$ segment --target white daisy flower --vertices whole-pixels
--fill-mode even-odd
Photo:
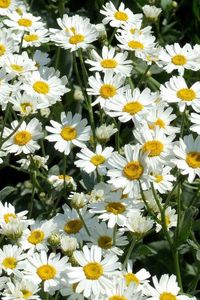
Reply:
[[[22,46],[23,48],[32,47],[40,47],[42,43],[43,44],[49,42],[48,31],[48,30],[44,28],[45,29],[37,29],[32,31],[32,30],[28,33],[24,34],[23,38],[23,42]]]
[[[55,190],[60,191],[64,188],[65,184],[67,189],[68,188],[71,189],[76,190],[77,185],[76,184],[72,176],[66,175],[61,174],[59,175],[49,175],[48,178],[49,183],[55,188]]]
[[[49,57],[48,53],[43,52],[39,50],[36,50],[34,53],[33,58],[32,58],[35,62],[36,67],[39,69],[39,70],[45,66],[46,66],[50,63],[51,59]]]
[[[198,135],[200,131],[200,114],[192,113],[191,112],[190,121],[194,124],[190,126],[190,130],[197,133]]]
[[[146,118],[146,117],[153,108],[154,104],[154,100],[155,101],[157,97],[155,94],[151,93],[150,89],[146,88],[141,92],[138,88],[137,88],[132,91],[131,89],[127,89],[123,95],[121,94],[116,96],[112,99],[106,103],[106,107],[105,110],[106,114],[107,114],[112,117],[118,117],[121,123],[122,122],[127,122],[131,120],[134,122],[139,119],[141,119]]]
[[[19,0],[1,0],[0,3],[0,15],[2,16],[6,16],[17,7],[18,1]]]
[[[14,283],[10,281],[6,284],[6,288],[3,293],[2,296],[2,300],[25,300],[23,299],[32,300],[41,300],[40,296],[36,294],[39,290],[38,285],[32,281],[24,280],[23,279],[20,281],[14,281]]]
[[[159,56],[160,63],[164,66],[163,68],[167,73],[171,73],[174,70],[178,70],[179,76],[183,76],[185,68],[186,69],[187,69],[195,71],[197,70],[197,65],[195,59],[195,55],[193,50],[190,44],[185,44],[181,49],[180,44],[176,43],[172,45],[168,45],[160,51]]]
[[[16,240],[20,238],[26,228],[31,224],[33,224],[33,220],[29,219],[30,220],[22,220],[18,218],[13,218],[7,223],[2,223],[0,229],[0,234],[4,235],[10,239],[16,242]]]
[[[188,135],[181,139],[180,140],[178,144],[179,145],[175,145],[173,150],[176,157],[176,159],[173,159],[173,163],[177,166],[177,168],[181,170],[181,174],[186,175],[188,175],[188,179],[189,183],[193,182],[196,176],[200,177],[200,136],[198,136],[195,140],[192,135]]]
[[[15,207],[10,203],[5,202],[4,205],[1,201],[0,203],[0,224],[7,224],[12,220],[16,219],[21,220],[26,220],[27,218],[27,216],[26,216],[28,212],[27,210],[22,211],[16,214]]]
[[[155,222],[148,217],[143,216],[140,211],[135,211],[133,212],[129,212],[129,213],[127,216],[127,220],[124,228],[121,228],[122,231],[129,231],[138,237],[138,236],[141,237],[145,235],[149,230],[151,230]]]
[[[49,158],[49,156],[45,156],[45,157],[37,155],[29,155],[31,156],[27,156],[27,158],[18,160],[17,163],[19,163],[23,169],[28,170],[31,163],[34,163],[37,168],[39,169],[43,169],[48,170],[48,167],[47,162]]]
[[[78,267],[69,267],[68,270],[69,283],[73,284],[77,283],[75,291],[78,293],[83,293],[86,298],[92,295],[99,295],[100,293],[104,293],[112,289],[112,283],[111,276],[115,275],[118,272],[116,271],[120,266],[117,256],[112,254],[108,254],[102,257],[102,249],[97,246],[93,245],[90,250],[87,246],[83,246],[83,251],[75,251],[73,255],[75,259],[80,266]]]
[[[101,79],[100,73],[96,72],[94,76],[90,76],[89,78],[89,82],[90,88],[87,88],[87,91],[88,95],[96,95],[97,99],[92,103],[93,106],[99,103],[100,103],[101,108],[104,108],[106,105],[107,100],[111,100],[114,96],[122,94],[124,89],[127,89],[123,85],[125,81],[125,77],[120,74],[115,75],[112,73],[107,73],[105,74],[103,79]]]
[[[172,167],[166,166],[161,166],[161,168],[156,168],[150,176],[153,182],[155,190],[158,190],[159,193],[164,194],[172,190],[173,186],[173,181],[176,181],[176,177],[170,174],[171,168]]]
[[[102,53],[102,57],[93,49],[91,52],[92,59],[89,59],[85,61],[87,63],[92,66],[89,71],[103,71],[104,73],[109,72],[120,73],[128,78],[131,74],[132,66],[132,61],[130,60],[126,60],[128,56],[128,52],[124,52],[115,54],[115,48],[109,48],[105,46],[103,46]]]
[[[173,227],[176,227],[177,225],[177,217],[176,210],[171,208],[170,206],[166,208],[164,212],[165,214],[165,220],[166,226],[168,230]],[[156,226],[156,232],[159,232],[162,228],[161,224],[157,223]],[[160,213],[157,216],[157,217],[161,222],[162,217]]]
[[[48,126],[46,126],[46,130],[51,133],[51,134],[46,137],[47,140],[51,142],[56,142],[55,147],[55,149],[66,154],[67,155],[69,154],[73,145],[82,148],[86,147],[85,144],[86,141],[89,141],[90,137],[90,126],[86,126],[87,124],[87,120],[85,119],[81,119],[81,115],[76,113],[73,117],[71,112],[68,112],[67,115],[63,112],[61,114],[61,124],[55,121],[50,121],[52,127]]]
[[[158,17],[162,11],[162,9],[157,7],[153,5],[146,5],[142,7],[143,12],[145,16],[149,19],[153,21],[156,21]]]
[[[7,74],[5,68],[1,68],[0,71],[0,104],[2,108],[2,110],[5,110],[7,106],[8,100],[12,90],[13,90],[13,88],[11,84],[9,84],[10,79],[11,81],[11,76]]]
[[[142,14],[133,14],[133,13],[129,8],[125,8],[125,7],[124,3],[120,3],[120,5],[118,9],[116,9],[116,8],[112,2],[110,1],[111,2],[107,2],[100,11],[100,13],[106,16],[103,20],[102,22],[105,24],[111,23],[110,24],[110,26],[113,27],[119,27],[123,24],[130,23],[137,24],[135,23],[141,22],[142,18]]]
[[[36,113],[38,106],[37,99],[29,94],[25,93],[17,92],[12,95],[9,100],[13,105],[12,107],[15,111],[19,112],[21,116],[27,116]]]
[[[114,128],[114,124],[109,125],[103,124],[99,127],[96,127],[96,128],[95,132],[97,140],[101,143],[106,143],[111,139],[109,138],[119,130],[116,128]]]
[[[30,31],[35,29],[39,29],[45,25],[41,22],[41,17],[36,17],[34,16],[30,13],[25,12],[21,15],[14,11],[12,13],[8,13],[7,16],[8,19],[6,19],[3,21],[5,25],[6,25],[12,29],[12,30],[25,31]]]
[[[2,65],[3,67],[5,57],[10,53],[17,52],[18,52],[19,47],[12,37],[12,34],[10,30],[3,28],[0,33],[0,65]]]
[[[98,144],[96,147],[96,151],[94,152],[93,152],[87,148],[83,148],[78,154],[77,152],[77,157],[79,158],[74,164],[81,169],[87,173],[91,173],[97,170],[97,172],[101,175],[105,175],[107,170],[106,168],[107,166],[107,161],[112,154],[112,153],[114,149],[111,147],[107,147],[104,149],[102,149],[102,146]]]
[[[41,283],[42,282],[44,287],[44,291],[49,293],[50,295],[54,295],[55,291],[60,289],[60,282],[61,274],[62,272],[66,272],[68,264],[67,265],[68,257],[64,256],[65,257],[60,258],[60,254],[50,253],[49,257],[45,251],[41,251],[40,253],[36,253],[31,256],[28,257],[27,263],[26,267],[24,271],[24,278],[33,281],[37,284]]]
[[[22,123],[15,133],[6,141],[4,142],[2,147],[5,151],[9,151],[11,153],[15,153],[15,155],[17,155],[23,152],[23,153],[27,154],[29,153],[33,153],[41,147],[38,144],[37,140],[43,137],[42,128],[41,123],[35,118],[33,118],[27,125],[25,121],[22,122]],[[5,138],[9,136],[15,129],[18,125],[18,121],[14,120],[11,124],[12,129],[6,128],[4,129],[3,138]]]
[[[67,277],[63,278],[61,278],[61,285],[60,292],[62,296],[67,296],[66,300],[84,300],[85,298],[82,293],[76,293],[75,288],[76,284],[69,284],[69,281]]]

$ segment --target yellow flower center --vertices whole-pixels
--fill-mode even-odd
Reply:
[[[117,62],[116,60],[112,59],[105,59],[100,62],[102,63],[100,63],[103,68],[108,68],[108,69],[112,68],[116,68],[118,63]]]
[[[141,284],[140,283],[140,282],[136,275],[132,273],[128,273],[124,276],[125,278],[126,284],[128,287],[130,283],[133,282],[137,285]]]
[[[29,34],[31,35],[24,35],[24,40],[27,42],[37,41],[39,39],[38,35],[34,34]]]
[[[165,123],[162,119],[158,118],[155,123],[155,127],[156,125],[159,126],[161,128],[165,128]]]
[[[181,55],[175,55],[171,60],[173,64],[178,65],[183,65],[187,63],[187,60],[185,56]]]
[[[60,133],[61,136],[64,140],[69,141],[70,141],[76,138],[77,136],[77,132],[75,128],[66,126],[64,127],[63,127]]]
[[[12,257],[6,257],[3,261],[2,263],[5,268],[11,269],[15,269],[17,265],[17,262],[16,258]]]
[[[32,111],[32,107],[33,107],[32,103],[28,102],[23,102],[25,103],[21,103],[20,108],[21,106],[21,110],[23,113],[27,113],[29,110]]]
[[[93,156],[90,160],[90,162],[96,166],[97,166],[104,163],[106,160],[104,156],[100,155],[97,155]]]
[[[0,0],[0,8],[8,8],[10,6],[11,2],[11,0]]]
[[[70,180],[72,177],[68,175],[65,175],[65,180]],[[58,178],[64,180],[64,175],[59,175]]]
[[[115,215],[122,214],[125,210],[126,212],[126,209],[125,205],[121,204],[123,203],[115,202],[111,202],[107,204],[105,208],[107,212],[110,212],[114,214]]]
[[[154,140],[146,142],[143,146],[142,149],[144,152],[148,152],[149,153],[148,156],[151,157],[159,156],[163,150],[164,148],[164,146],[160,141]]]
[[[18,217],[13,213],[7,213],[6,215],[5,213],[3,217],[6,224],[10,222],[12,219],[16,219]]]
[[[113,243],[113,241],[111,237],[107,236],[101,236],[100,238],[99,236],[98,242],[98,246],[104,249],[110,249],[112,247]]]
[[[22,18],[18,20],[18,24],[19,26],[30,27],[32,25],[32,21],[28,19],[24,18]]]
[[[131,34],[134,34],[136,32],[136,28],[131,28],[130,31]]]
[[[127,164],[124,168],[123,170],[124,174],[128,179],[133,180],[139,179],[142,176],[144,169],[140,162],[138,161],[132,161],[128,163]]]
[[[137,113],[143,109],[144,107],[140,102],[136,101],[134,102],[130,102],[124,105],[123,110],[123,112],[126,112],[132,115],[136,114]]]
[[[31,139],[32,137],[31,133],[25,130],[18,132],[14,137],[14,143],[20,146],[26,145]]]
[[[24,14],[23,13],[23,10],[19,7],[18,7],[14,10],[20,15]]]
[[[23,296],[23,299],[30,299],[28,298],[32,296],[32,293],[28,290],[23,289],[24,290],[21,290],[22,295],[23,294],[22,298]]]
[[[33,88],[37,93],[42,94],[48,94],[50,89],[48,84],[46,82],[40,81],[38,81],[33,84]]]
[[[0,56],[3,56],[5,54],[6,50],[5,46],[2,44],[0,44]]]
[[[75,234],[79,232],[83,226],[83,224],[81,220],[79,219],[73,219],[75,220],[71,220],[65,224],[64,229],[64,231],[68,234]]]
[[[160,183],[163,179],[163,176],[161,175],[155,175],[155,181],[156,183]]]
[[[99,263],[93,262],[91,263],[89,263],[83,267],[83,270],[87,279],[92,280],[97,280],[103,273],[103,268]]]
[[[133,49],[144,49],[144,46],[141,42],[133,40],[128,42],[128,46]]]
[[[103,97],[105,99],[109,99],[107,98],[112,97],[116,95],[116,88],[112,85],[108,84],[104,84],[104,86],[103,84],[99,91],[102,98]]]
[[[56,269],[52,266],[48,264],[44,265],[43,265],[38,268],[36,272],[37,274],[43,281],[53,279],[56,275]]]
[[[115,19],[119,20],[120,21],[127,21],[128,20],[128,16],[125,12],[119,11],[117,11],[114,15]]]
[[[115,295],[110,297],[109,296],[108,300],[127,300],[127,297],[122,296],[118,295]]]
[[[180,89],[177,93],[177,97],[181,99],[183,101],[192,101],[196,98],[196,94],[192,89],[184,88],[185,89]]]
[[[159,300],[175,300],[178,298],[176,296],[170,293],[166,292],[165,292],[161,294],[159,298]]]
[[[72,36],[69,38],[69,43],[72,44],[77,44],[83,42],[85,40],[85,36],[80,34],[76,34]]]
[[[24,70],[23,66],[21,66],[16,64],[12,64],[10,65],[13,70],[17,72],[23,72]]]
[[[187,153],[186,157],[186,161],[188,165],[192,168],[200,168],[200,152],[191,152]]]
[[[28,239],[29,243],[30,243],[35,245],[41,243],[44,239],[44,232],[40,230],[33,230],[29,236]]]

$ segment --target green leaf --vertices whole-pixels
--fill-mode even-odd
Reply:
[[[161,0],[161,6],[164,11],[168,6],[170,6],[172,2],[172,0]]]
[[[193,220],[193,216],[195,215],[196,211],[197,210],[193,207],[191,207],[187,209],[186,210],[184,213],[184,217],[183,215],[182,221],[180,225],[180,230],[178,239],[177,244],[177,246],[183,244],[188,238],[190,234],[192,226]]]
[[[0,191],[0,201],[2,201],[8,196],[15,191],[16,191],[16,188],[15,188],[11,186],[7,186]]]

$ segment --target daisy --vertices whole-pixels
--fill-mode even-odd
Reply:
[[[49,158],[49,156],[45,156],[45,157],[37,155],[29,155],[31,156],[27,156],[27,158],[18,160],[17,163],[19,163],[23,169],[28,170],[30,166],[32,163],[39,169],[43,169],[48,170],[48,167],[47,162]]]
[[[191,113],[190,120],[193,124],[194,125],[190,126],[190,130],[197,133],[197,135],[200,131],[200,115],[195,113]]]
[[[25,229],[31,224],[33,224],[33,220],[29,219],[30,220],[21,220],[17,218],[13,218],[7,223],[1,223],[0,230],[0,234],[3,235],[4,235],[9,238],[9,239],[14,241],[14,242],[21,237]]]
[[[109,125],[103,124],[99,127],[96,127],[95,133],[98,141],[101,143],[106,143],[111,139],[109,138],[119,130],[116,128],[114,128],[114,124]]]
[[[156,276],[153,276],[152,280],[155,287],[155,288],[149,285],[151,284],[147,284],[145,289],[145,293],[148,297],[149,300],[171,299],[178,300],[187,300],[189,299],[188,296],[180,295],[178,295],[180,288],[179,288],[176,280],[176,276],[174,275],[169,276],[168,274],[164,274],[164,276],[163,274],[158,282],[158,280]]]
[[[6,284],[6,288],[3,293],[2,296],[2,300],[25,300],[23,299],[32,300],[41,300],[40,296],[36,294],[39,290],[38,285],[32,281],[24,280],[20,281],[14,281],[14,283],[10,281]]]
[[[96,72],[94,77],[93,75],[89,77],[89,82],[90,88],[87,88],[87,91],[88,95],[96,95],[97,99],[92,103],[93,106],[99,103],[100,103],[101,108],[105,107],[107,101],[112,99],[115,95],[120,95],[126,87],[122,87],[125,81],[125,77],[124,77],[120,74],[115,75],[112,73],[107,73],[105,74],[103,79],[101,79],[100,73]]]
[[[55,121],[50,121],[52,127],[48,126],[46,126],[46,130],[51,133],[51,134],[46,137],[47,140],[51,142],[56,142],[55,147],[55,149],[67,155],[69,154],[73,145],[83,148],[86,147],[85,144],[86,141],[89,141],[90,137],[90,126],[86,126],[87,124],[87,120],[85,119],[81,119],[81,115],[76,113],[73,117],[71,112],[68,112],[67,115],[63,112],[61,114],[61,124]]]
[[[109,2],[107,2],[100,11],[100,13],[106,16],[103,20],[102,22],[105,24],[111,23],[110,24],[110,26],[113,27],[119,27],[123,24],[127,23],[131,23],[135,24],[136,23],[141,22],[142,18],[142,14],[133,14],[133,12],[129,9],[124,7],[126,6],[122,2],[117,10],[116,8],[111,1]]]
[[[143,12],[145,16],[149,19],[153,21],[155,21],[159,18],[158,17],[162,11],[162,9],[160,8],[155,7],[157,6],[151,5],[146,5],[142,7]]]
[[[156,168],[150,176],[151,180],[152,179],[154,186],[155,190],[158,190],[159,193],[164,194],[172,190],[173,186],[173,181],[176,181],[176,178],[172,175],[170,174],[171,168],[172,167],[166,166],[161,166],[161,168],[157,169]]]
[[[29,153],[33,153],[41,147],[38,144],[37,140],[43,137],[42,128],[41,123],[35,118],[33,118],[27,125],[25,121],[22,122],[22,123],[14,134],[11,133],[16,129],[18,125],[18,121],[14,120],[11,124],[12,129],[6,128],[4,129],[3,138],[7,138],[10,134],[11,136],[8,140],[3,143],[3,148],[5,151],[9,151],[11,153],[15,153],[15,155],[17,155],[23,152],[23,153],[27,154]]]
[[[105,293],[105,291],[109,291],[112,287],[112,283],[111,276],[115,275],[118,272],[116,271],[120,266],[117,256],[112,254],[108,254],[102,257],[102,249],[97,246],[93,245],[90,250],[87,246],[83,246],[83,251],[75,251],[73,255],[75,259],[79,265],[79,267],[69,267],[68,270],[69,283],[73,284],[77,283],[75,291],[78,293],[83,293],[86,298],[92,295],[98,295],[101,293]]]
[[[166,47],[161,50],[159,54],[159,59],[161,63],[164,67],[163,68],[167,73],[171,73],[174,70],[178,70],[179,76],[183,76],[185,68],[186,69],[187,69],[195,71],[197,70],[197,65],[195,59],[195,55],[193,50],[190,44],[185,44],[181,49],[180,44],[176,43],[172,45],[166,45]]]
[[[16,92],[18,93],[12,94],[14,95],[10,97],[9,102],[11,102],[13,104],[12,109],[16,111],[22,116],[27,116],[36,113],[36,112],[38,108],[38,104],[36,98],[26,93]]]
[[[98,144],[96,147],[96,150],[97,151],[93,152],[87,148],[83,148],[78,154],[77,152],[77,157],[81,159],[75,161],[75,165],[87,173],[91,173],[97,170],[97,172],[101,175],[105,175],[106,173],[107,161],[112,154],[112,153],[114,149],[111,147],[107,147],[104,149],[102,149],[102,146]]]
[[[0,33],[0,65],[4,66],[3,65],[5,57],[10,53],[17,52],[18,52],[18,48],[19,48],[17,44],[12,37],[11,31],[3,28]]]
[[[1,68],[0,71],[0,104],[2,108],[2,110],[5,110],[7,106],[8,100],[12,90],[12,85],[8,83],[11,79],[10,75],[8,75],[5,69],[6,68]]]
[[[28,257],[28,259],[26,267],[24,271],[24,278],[30,280],[34,281],[37,285],[38,284],[42,282],[44,287],[44,291],[49,293],[50,295],[54,295],[55,291],[60,289],[60,281],[61,273],[66,271],[68,264],[67,265],[68,257],[64,256],[65,257],[60,258],[60,254],[50,253],[49,257],[45,251],[41,251],[40,253],[36,253],[31,256]]]
[[[181,170],[181,174],[186,175],[188,175],[188,182],[191,183],[193,182],[196,176],[200,177],[200,136],[198,136],[195,140],[191,134],[184,137],[184,138],[179,141],[178,145],[175,145],[173,150],[176,157],[176,159],[173,159],[173,163],[177,166],[177,168]]]
[[[43,27],[44,25],[41,21],[41,17],[36,17],[34,16],[30,13],[25,12],[21,15],[14,11],[11,13],[7,14],[7,19],[3,20],[4,24],[11,28],[12,30],[25,31],[29,31]]]
[[[27,216],[26,216],[28,212],[27,210],[22,211],[16,214],[15,207],[10,203],[5,202],[4,205],[1,201],[0,204],[0,224],[7,224],[12,220],[14,219],[25,220],[27,219]]]
[[[165,220],[166,226],[168,230],[173,227],[176,227],[177,225],[177,217],[176,210],[171,208],[170,206],[168,207],[167,207],[164,213],[165,213]],[[156,232],[159,232],[162,228],[161,224],[157,223],[156,226]],[[162,218],[160,212],[157,216],[160,221],[161,221]]]
[[[47,66],[50,62],[51,61],[49,57],[48,53],[43,52],[39,50],[36,50],[34,53],[33,58],[32,58],[35,62],[35,64],[38,69],[39,70],[45,66]]]
[[[129,231],[137,237],[141,238],[142,237],[150,230],[151,230],[155,222],[148,217],[144,217],[141,213],[140,211],[135,211],[133,212],[129,212],[129,213],[127,216],[127,220],[124,228],[121,228],[122,231]]]
[[[92,66],[89,71],[103,71],[104,73],[109,72],[120,73],[128,78],[131,74],[132,66],[132,61],[130,60],[126,60],[128,56],[128,52],[124,52],[115,54],[115,50],[114,48],[110,48],[110,50],[108,47],[104,46],[102,50],[102,57],[94,50],[91,51],[91,53],[92,59],[89,59],[85,61],[87,63]]]
[[[82,293],[77,293],[75,290],[76,284],[69,284],[69,279],[66,277],[62,278],[61,279],[61,283],[62,285],[60,289],[60,292],[62,296],[67,296],[66,300],[84,300],[85,298]]]
[[[107,114],[112,117],[118,117],[121,123],[122,122],[127,122],[131,120],[134,122],[139,119],[144,119],[142,118],[148,117],[147,116],[153,108],[154,104],[154,102],[156,99],[156,95],[152,93],[151,93],[150,89],[146,88],[141,92],[138,88],[137,88],[132,91],[131,89],[127,89],[123,95],[121,94],[116,96],[112,99],[106,103],[106,110],[105,108],[106,114]]]
[[[23,35],[23,42],[22,46],[23,48],[32,47],[40,47],[42,43],[43,44],[49,42],[48,31],[48,30],[44,28],[45,29],[40,29],[32,30],[28,33]]]
[[[66,175],[61,174],[59,175],[49,175],[48,178],[49,183],[56,189],[54,190],[61,191],[64,187],[66,184],[66,188],[74,190],[76,190],[77,185],[76,184],[72,176]]]
[[[14,10],[15,7],[17,7],[18,1],[19,0],[0,0],[0,15],[3,16],[7,16],[7,14]]]

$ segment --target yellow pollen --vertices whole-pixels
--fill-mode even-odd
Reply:
[[[196,97],[196,93],[191,89],[183,88],[185,89],[180,89],[177,93],[177,97],[181,99],[183,101],[193,101]]]
[[[178,65],[183,65],[187,63],[187,60],[185,56],[181,55],[175,55],[171,60],[173,64]]]
[[[117,62],[116,60],[112,59],[105,59],[100,62],[102,63],[100,63],[103,68],[108,68],[108,69],[112,68],[116,68],[118,63]]]
[[[103,164],[106,160],[104,156],[100,155],[96,155],[92,157],[90,161],[90,162],[96,166]]]
[[[149,153],[148,156],[151,157],[159,156],[163,150],[164,148],[164,146],[160,141],[154,140],[146,142],[143,146],[142,149],[144,152],[148,152]]]
[[[32,293],[28,290],[22,289],[24,290],[21,290],[22,295],[23,294],[22,298],[25,299],[30,299],[28,298],[32,296]]]
[[[133,40],[128,42],[128,46],[133,49],[144,49],[144,46],[141,42]]]
[[[127,297],[122,296],[118,295],[115,295],[110,297],[109,296],[108,300],[127,300]]]
[[[68,175],[65,175],[65,180],[70,180],[72,177]],[[59,175],[58,178],[64,180],[64,175]]]
[[[124,105],[123,110],[123,112],[126,112],[132,115],[136,114],[137,113],[143,109],[144,107],[140,102],[136,101],[134,102],[130,102]]]
[[[93,262],[91,263],[89,263],[83,267],[83,270],[87,279],[92,280],[97,280],[103,273],[103,268],[99,263]]]
[[[69,32],[71,30],[74,35],[76,34],[76,30],[75,27],[70,27],[72,28],[66,28],[66,30],[64,31]]]
[[[29,110],[32,111],[32,107],[33,107],[32,103],[28,102],[23,102],[25,103],[21,103],[20,108],[21,106],[21,110],[23,113],[27,113]]]
[[[165,215],[165,222],[167,226],[170,225],[171,221],[169,215]]]
[[[69,43],[72,44],[77,44],[83,42],[85,40],[85,36],[80,34],[76,34],[72,36],[69,38]]]
[[[2,263],[5,268],[11,269],[15,269],[17,265],[17,262],[16,258],[12,257],[6,257],[3,261]]]
[[[99,236],[98,242],[98,246],[104,249],[110,249],[113,245],[113,241],[111,237],[107,236],[101,236],[100,238]]]
[[[32,135],[30,134],[31,133],[25,130],[24,130],[22,131],[21,131],[16,134],[15,133],[14,139],[14,143],[20,146],[26,145],[31,139],[32,137]]]
[[[40,230],[33,230],[29,236],[28,238],[28,242],[34,245],[36,245],[40,243],[44,240],[44,232]]]
[[[3,56],[5,54],[6,50],[5,46],[2,44],[0,44],[0,56]]]
[[[131,34],[134,34],[136,32],[136,28],[131,28],[130,31]]]
[[[8,8],[10,6],[11,2],[11,0],[0,0],[0,8]]]
[[[47,265],[43,265],[38,268],[36,272],[37,274],[43,281],[53,279],[56,275],[56,270],[53,266],[46,264]]]
[[[23,12],[21,8],[19,7],[15,9],[18,14],[21,15],[23,14]]]
[[[24,70],[23,66],[21,66],[16,64],[12,64],[10,65],[13,70],[17,72],[23,72]]]
[[[155,181],[156,183],[160,183],[163,179],[163,176],[161,175],[155,175]]]
[[[136,275],[132,273],[128,273],[124,276],[125,278],[126,284],[128,287],[130,283],[133,282],[137,285],[141,284],[140,283],[140,282]]]
[[[75,128],[66,126],[64,127],[63,127],[60,133],[61,136],[64,140],[69,141],[70,141],[76,138],[77,136],[77,132]]]
[[[79,232],[83,226],[83,224],[81,220],[79,219],[73,219],[75,220],[71,220],[65,224],[64,229],[64,231],[68,234],[75,234]]]
[[[190,167],[195,169],[196,168],[200,168],[200,152],[191,152],[187,153],[186,157],[186,161],[189,166]]]
[[[40,94],[48,94],[50,89],[49,90],[49,86],[46,82],[40,81],[38,81],[33,84],[33,88],[35,91],[36,92]]]
[[[27,42],[37,41],[39,39],[38,35],[34,34],[29,34],[31,35],[24,35],[24,40]]]
[[[125,12],[119,11],[117,11],[114,15],[115,19],[119,20],[120,21],[127,21],[128,20],[128,16]]]
[[[125,205],[121,204],[123,203],[115,202],[111,202],[107,204],[105,208],[107,212],[110,212],[115,215],[122,214],[125,210],[126,212],[126,208]]]
[[[102,85],[102,86],[99,91],[102,98],[103,97],[105,99],[107,99],[116,95],[116,90],[115,86],[109,84],[106,84]]]
[[[18,217],[13,213],[7,213],[6,215],[5,213],[3,217],[6,224],[10,222],[12,219],[16,219]]]
[[[30,27],[32,25],[32,21],[28,19],[22,18],[18,20],[18,24],[19,26]]]
[[[140,162],[138,161],[132,161],[128,163],[127,164],[124,168],[123,171],[125,176],[130,180],[134,180],[138,179],[142,176],[144,169]]]
[[[177,300],[177,297],[174,295],[168,292],[165,292],[161,294],[159,298],[159,300]]]

